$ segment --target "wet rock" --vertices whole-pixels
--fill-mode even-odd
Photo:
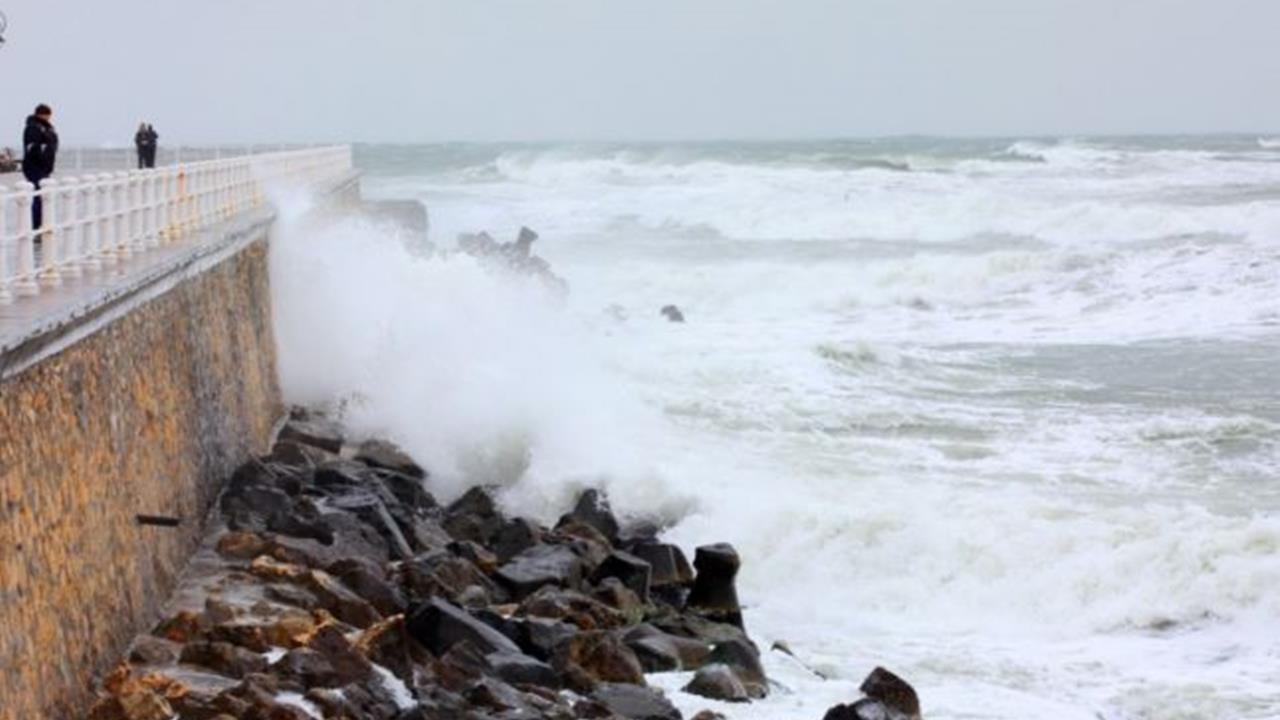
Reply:
[[[651,625],[638,625],[624,635],[624,641],[636,654],[646,672],[662,672],[682,670],[696,670],[706,663],[711,653],[711,646],[705,642],[666,633]]]
[[[748,702],[750,698],[746,689],[741,681],[729,667],[720,663],[715,663],[704,666],[697,671],[692,679],[683,689],[686,692],[708,698],[729,702]]]
[[[296,688],[329,687],[339,687],[348,681],[340,675],[326,656],[312,649],[305,647],[298,647],[290,650],[270,666],[270,671]]]
[[[181,646],[176,643],[157,637],[149,635],[142,635],[136,638],[129,651],[128,658],[131,663],[142,665],[164,665],[174,662],[180,653]]]
[[[653,599],[676,608],[683,608],[686,595],[694,580],[694,573],[681,549],[675,545],[653,542],[633,544],[629,553],[650,565],[651,571],[650,583]]]
[[[670,322],[677,323],[682,323],[686,321],[682,313],[678,307],[674,305],[667,305],[661,308],[660,314]]]
[[[906,716],[894,715],[882,702],[865,698],[851,704],[842,704],[831,707],[824,716],[824,720],[897,720]]]
[[[407,537],[419,552],[430,552],[446,548],[454,539],[444,528],[439,521],[431,517],[415,516],[411,520],[407,529]]]
[[[509,562],[513,557],[543,541],[543,534],[541,530],[535,523],[523,518],[513,518],[503,522],[494,537],[491,547],[498,559],[499,563]]]
[[[414,478],[425,479],[426,473],[410,456],[397,446],[389,442],[381,440],[367,440],[360,445],[355,455],[355,459],[373,467],[389,470]]]
[[[211,623],[218,624],[228,623],[234,620],[238,615],[237,609],[228,603],[221,599],[216,597],[208,597],[205,601],[204,615]]]
[[[290,440],[282,440],[275,443],[270,454],[262,460],[266,463],[283,465],[300,470],[312,468],[332,459],[335,455],[324,449]]]
[[[709,710],[703,710],[694,715],[691,720],[727,720],[725,715]]]
[[[318,625],[309,613],[296,611],[284,613],[264,629],[264,636],[270,644],[277,647],[290,648],[301,646],[305,644]]]
[[[681,720],[682,716],[678,709],[656,689],[626,684],[603,684],[591,694],[590,699],[600,703],[613,713],[629,720]]]
[[[180,655],[180,662],[201,666],[220,674],[235,678],[242,678],[251,673],[262,673],[267,667],[267,661],[258,653],[239,647],[227,642],[215,641],[193,641],[184,646]]]
[[[881,702],[892,713],[900,714],[908,718],[918,718],[920,714],[920,705],[916,692],[906,681],[882,667],[876,667],[861,684],[860,689],[868,698]]]
[[[734,583],[740,564],[740,559],[735,549],[726,542],[697,548],[694,563],[697,574],[693,587],[686,602],[687,608],[712,620],[742,627],[742,617]]]
[[[413,551],[404,537],[398,525],[381,499],[371,494],[350,495],[332,499],[333,508],[354,514],[376,531],[385,543],[392,558],[399,559],[406,559],[413,556]]]
[[[358,650],[339,627],[333,624],[325,624],[317,628],[310,638],[306,647],[321,654],[329,662],[339,678],[339,684],[345,684],[366,680],[372,677],[373,670],[369,660]]]
[[[505,636],[451,603],[439,598],[433,598],[414,609],[408,617],[407,626],[411,636],[436,655],[442,655],[459,642],[468,641],[484,655],[498,652],[519,654],[520,650],[516,644]]]
[[[712,645],[731,640],[741,640],[749,646],[753,645],[743,629],[734,625],[712,621],[700,616],[691,614],[666,614],[649,619],[650,624],[667,633],[704,642]]]
[[[518,616],[562,620],[585,630],[595,629],[616,628],[625,625],[626,619],[623,614],[582,593],[551,586],[546,586],[524,600],[516,610]]]
[[[643,618],[645,611],[645,605],[636,594],[616,577],[607,577],[599,583],[593,593],[593,597],[608,606],[621,613],[628,623],[637,623]]]
[[[355,649],[371,662],[386,668],[402,681],[408,684],[413,682],[415,663],[427,659],[409,635],[403,615],[397,615],[373,626],[362,632],[355,644]]]
[[[259,653],[265,652],[271,648],[265,634],[263,626],[252,620],[224,622],[214,626],[207,634],[208,639],[215,641],[225,642]]]
[[[504,682],[516,685],[531,685],[556,689],[560,687],[559,677],[550,665],[522,653],[499,652],[488,655],[486,659],[493,673]]]
[[[613,550],[611,543],[595,527],[576,521],[571,521],[562,525],[544,539],[550,544],[568,546],[582,559],[584,577],[589,576],[599,565],[605,561]]]
[[[580,522],[596,529],[610,544],[617,540],[619,525],[606,498],[595,489],[589,489],[581,493],[572,511],[561,517],[556,529],[571,522]]]
[[[462,595],[471,587],[481,587],[491,599],[503,595],[498,585],[469,561],[445,552],[434,552],[419,556],[398,566],[396,572],[400,585],[405,588],[413,599],[422,600],[437,596],[442,596],[454,603],[460,602]]]
[[[483,546],[471,541],[454,541],[447,546],[448,551],[470,562],[485,574],[491,574],[496,571],[499,565],[498,557],[492,552]]]
[[[643,669],[633,651],[614,634],[603,631],[589,631],[570,637],[556,647],[552,657],[552,666],[562,675],[573,675],[575,670],[586,676],[593,683],[625,683],[644,685]]]
[[[526,550],[498,569],[495,576],[512,594],[516,599],[523,599],[544,586],[551,585],[566,587],[577,587],[582,583],[583,563],[580,557],[567,546],[539,545]]]
[[[607,578],[616,578],[637,595],[641,603],[648,603],[652,572],[650,564],[644,560],[630,553],[618,550],[610,554],[594,573],[592,579],[598,583]]]
[[[315,598],[317,607],[327,611],[340,620],[360,628],[366,628],[383,618],[372,605],[325,571],[309,569],[274,561],[267,558],[258,558],[250,566],[253,573],[265,579],[289,581],[299,585]]]
[[[464,691],[491,669],[483,653],[469,640],[462,640],[457,642],[432,664],[432,672],[437,685],[451,692],[459,693]]]
[[[768,682],[758,652],[754,645],[745,639],[730,639],[716,644],[707,659],[708,664],[718,664],[729,668],[740,681],[750,697],[758,699],[767,696]]]
[[[469,490],[447,508],[443,527],[455,540],[469,540],[487,546],[503,524],[503,519],[497,508],[496,502],[490,489],[483,487],[476,487]]]
[[[282,441],[289,441],[318,448],[327,452],[335,454],[340,453],[344,442],[343,431],[338,423],[315,416],[308,419],[292,419],[286,423],[279,433],[278,439]]]
[[[382,615],[387,616],[403,613],[407,607],[407,603],[399,589],[388,582],[382,569],[370,561],[360,558],[346,558],[330,565],[326,570],[358,595],[369,602]]]
[[[549,660],[560,643],[579,632],[579,627],[557,620],[531,617],[513,623],[515,640],[522,650],[531,656],[544,661]]]
[[[292,585],[280,583],[274,583],[264,588],[264,595],[269,599],[286,605],[309,610],[319,608],[319,602],[313,594],[301,588]]]
[[[255,532],[245,531],[232,531],[221,536],[216,545],[216,550],[221,556],[232,559],[250,560],[269,551],[272,544]]]
[[[422,478],[398,472],[385,470],[375,471],[375,476],[385,489],[395,497],[400,503],[411,511],[420,512],[436,511],[440,508],[435,498],[427,491]]]

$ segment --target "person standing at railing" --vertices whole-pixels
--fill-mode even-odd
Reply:
[[[150,124],[141,122],[139,128],[134,138],[138,156],[138,168],[155,168],[158,145],[158,134]]]
[[[34,113],[27,118],[23,139],[24,153],[22,163],[22,171],[27,180],[39,189],[40,183],[54,172],[56,156],[58,148],[58,137],[52,122],[52,110],[48,105],[40,104],[35,109]],[[32,228],[39,229],[42,225],[42,197],[35,196],[32,206]]]

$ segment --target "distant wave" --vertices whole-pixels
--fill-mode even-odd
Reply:
[[[1264,149],[1280,149],[1280,138],[1259,138],[1257,141],[1259,146]]]

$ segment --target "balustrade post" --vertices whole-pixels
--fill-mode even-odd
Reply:
[[[83,234],[82,240],[83,250],[81,264],[85,270],[92,272],[100,269],[102,265],[99,255],[101,243],[100,238],[101,226],[99,200],[99,177],[95,175],[89,175],[84,177],[84,182],[81,187],[81,201],[84,215]]]
[[[159,226],[163,241],[166,245],[174,240],[173,212],[175,173],[171,168],[166,168],[161,175],[161,183],[160,200],[158,208],[159,214]]]
[[[59,243],[61,247],[61,274],[66,277],[80,277],[82,273],[81,265],[82,241],[83,236],[78,199],[79,191],[78,178],[73,178],[59,183],[59,192],[61,196],[60,204],[64,218],[62,236]]]
[[[9,248],[11,244],[9,238],[9,225],[8,210],[11,204],[10,200],[4,193],[4,189],[0,186],[0,305],[10,304],[13,300],[13,294],[10,288],[11,281],[8,268],[9,264],[8,260]]]
[[[63,236],[58,226],[60,205],[59,191],[61,183],[53,178],[48,178],[42,181],[40,192],[42,199],[42,227],[37,231],[40,239],[39,268],[39,280],[51,286],[57,286],[61,282],[59,245]]]
[[[17,275],[13,285],[15,294],[25,296],[36,295],[39,291],[39,284],[35,281],[34,234],[32,226],[31,206],[34,200],[34,185],[23,180],[14,186],[17,191],[15,199],[15,209],[17,213],[17,231],[15,235],[17,255]]]
[[[112,175],[111,188],[111,196],[113,223],[112,247],[118,259],[129,259],[132,255],[132,249],[130,245],[130,230],[128,222],[129,205],[127,188],[128,184],[128,173],[118,172]]]
[[[147,230],[148,248],[157,248],[161,245],[159,232],[160,228],[159,223],[160,183],[161,177],[159,172],[155,170],[148,170],[145,175],[146,202],[145,211]]]

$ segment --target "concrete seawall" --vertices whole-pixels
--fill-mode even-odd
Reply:
[[[135,631],[154,620],[201,533],[202,520],[226,477],[249,455],[266,450],[282,408],[276,374],[267,255],[274,213],[262,208],[242,215],[143,267],[115,278],[112,288],[48,322],[34,324],[20,337],[0,337],[0,624],[0,720],[76,717],[87,705],[95,676],[116,659]],[[175,528],[139,523],[139,514],[182,519]],[[359,190],[352,176],[339,185],[334,197]]]

